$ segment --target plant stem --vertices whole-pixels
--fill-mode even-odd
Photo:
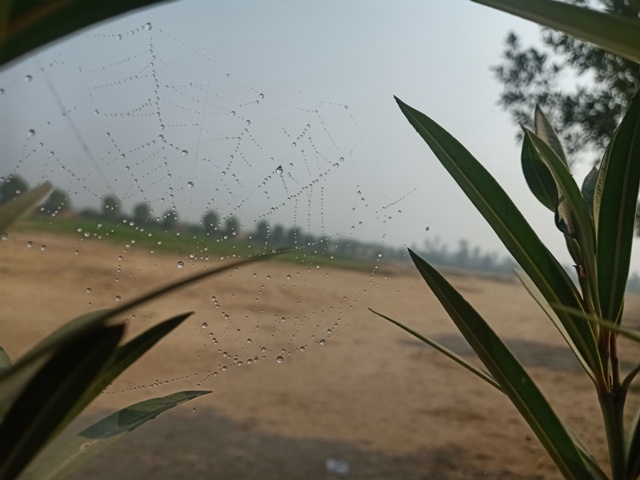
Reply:
[[[623,411],[625,400],[624,392],[618,387],[611,390],[599,391],[598,393],[599,401],[603,417],[609,450],[612,473],[612,480],[625,480],[626,468],[625,443],[625,438],[623,419]]]

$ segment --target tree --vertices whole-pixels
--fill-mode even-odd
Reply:
[[[225,221],[225,227],[224,231],[225,235],[229,236],[236,235],[240,230],[240,222],[234,215],[228,217]]]
[[[55,188],[51,193],[47,199],[42,206],[42,211],[46,213],[53,214],[66,210],[70,209],[70,201],[67,194],[63,189]]]
[[[174,230],[178,223],[178,215],[175,209],[170,209],[165,212],[161,218],[161,224],[165,231],[169,231]]]
[[[151,209],[148,203],[144,202],[140,202],[134,206],[133,213],[134,220],[135,224],[139,226],[143,226],[149,224],[152,218],[152,214]]]
[[[204,232],[208,235],[212,235],[217,231],[219,224],[219,217],[217,213],[212,210],[208,210],[204,215],[202,220]]]
[[[2,181],[0,185],[0,204],[7,202],[11,200],[19,194],[24,192],[28,190],[29,186],[27,182],[23,178],[18,175],[11,175]]]
[[[119,220],[121,216],[120,203],[119,199],[114,195],[110,194],[105,196],[102,201],[102,214],[103,218],[110,220],[115,221]]]
[[[272,230],[271,239],[273,244],[276,245],[280,245],[284,243],[285,235],[285,227],[280,224],[276,224]]]
[[[269,235],[269,225],[266,220],[262,220],[256,225],[256,229],[254,235],[254,240],[261,242],[267,242]]]
[[[606,52],[592,45],[560,33],[543,28],[541,32],[542,48],[523,47],[515,32],[507,34],[503,63],[492,68],[503,89],[498,103],[509,112],[517,124],[530,125],[536,103],[543,109],[560,137],[569,156],[574,159],[580,153],[594,151],[601,154],[625,111],[633,95],[640,87],[640,65]],[[568,0],[569,3],[596,6],[611,13],[635,19],[639,18],[640,4],[637,0]],[[585,81],[569,91],[563,79],[572,75]],[[640,237],[640,203],[636,217],[637,233]]]
[[[301,245],[303,234],[302,230],[298,227],[291,227],[287,232],[284,243],[288,246],[292,246]]]

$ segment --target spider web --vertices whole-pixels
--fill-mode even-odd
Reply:
[[[143,289],[137,279],[155,270],[198,270],[235,258],[268,253],[281,246],[273,238],[273,226],[298,227],[293,244],[287,247],[294,259],[290,263],[253,271],[251,267],[234,272],[228,277],[242,284],[240,289],[199,290],[196,294],[208,302],[208,308],[187,333],[199,346],[192,354],[202,359],[202,370],[158,374],[157,385],[184,378],[204,385],[228,367],[268,360],[281,362],[289,355],[327,343],[350,315],[368,289],[377,287],[377,273],[382,259],[398,263],[402,257],[391,260],[400,246],[387,243],[387,233],[393,231],[402,215],[401,208],[414,189],[388,180],[384,194],[362,172],[376,167],[366,146],[373,126],[346,103],[317,97],[286,83],[249,81],[180,38],[179,34],[160,24],[148,22],[123,31],[120,23],[91,31],[1,73],[0,108],[12,116],[3,136],[5,156],[0,172],[4,180],[19,174],[34,184],[47,179],[70,194],[74,209],[99,208],[106,195],[116,195],[125,218],[115,228],[95,219],[93,228],[80,230],[67,247],[75,252],[74,268],[82,268],[89,241],[103,242],[107,237],[153,231],[135,223],[130,213],[136,204],[144,201],[160,221],[164,212],[176,212],[182,224],[202,228],[203,213],[213,209],[223,223],[231,217],[239,219],[239,230],[198,241],[192,252],[156,252],[127,240],[117,243],[122,251],[114,261],[108,288],[116,293],[113,301],[127,300]],[[323,307],[304,310],[305,301],[323,295],[324,283],[330,280],[339,242],[354,246],[360,265],[369,275],[360,275],[356,294],[327,298]],[[144,324],[161,319],[156,313],[130,316]],[[155,253],[153,264],[136,262],[138,252]],[[267,222],[267,235],[258,242],[253,237],[261,222]],[[114,392],[143,387],[135,382],[113,388]],[[191,237],[191,230],[181,230],[175,236]],[[299,306],[299,312],[284,307],[286,302]],[[11,235],[8,239],[23,242],[25,237]],[[100,288],[82,286],[95,294]]]

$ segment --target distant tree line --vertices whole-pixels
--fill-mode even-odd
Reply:
[[[131,217],[125,213],[117,196],[110,194],[102,198],[100,210],[88,208],[76,213],[80,217],[116,223],[133,222],[135,226],[150,229],[157,228],[167,231],[186,231],[205,234],[212,237],[223,238],[239,237],[252,242],[264,244],[266,249],[276,248],[291,249],[304,248],[319,254],[326,254],[341,258],[368,261],[375,260],[400,262],[409,261],[406,248],[395,248],[371,242],[364,242],[349,238],[314,236],[298,226],[287,227],[280,224],[271,225],[266,219],[258,221],[253,231],[243,231],[240,220],[233,215],[222,218],[214,210],[206,210],[198,224],[191,224],[180,221],[178,213],[173,207],[155,218],[149,202],[140,202],[134,205]],[[498,273],[510,273],[517,265],[513,259],[500,257],[495,253],[482,252],[479,247],[472,247],[467,240],[460,240],[457,249],[451,250],[437,237],[433,240],[426,240],[422,248],[412,247],[422,258],[437,266]],[[68,193],[56,187],[39,208],[38,213],[55,216],[63,213],[74,214]],[[28,182],[16,174],[0,180],[0,204],[7,202],[30,188]],[[636,274],[629,279],[629,288],[640,291],[640,277]]]

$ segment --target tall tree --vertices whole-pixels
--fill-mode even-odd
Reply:
[[[42,206],[42,211],[51,214],[55,214],[62,211],[70,209],[70,201],[66,192],[59,188],[55,188],[51,193]]]
[[[133,213],[133,217],[136,225],[141,226],[147,225],[151,222],[152,216],[151,208],[147,202],[140,202],[134,206]]]
[[[634,94],[640,87],[640,65],[601,50],[592,45],[554,31],[543,28],[541,32],[542,47],[524,47],[515,32],[508,33],[502,63],[492,68],[503,89],[498,103],[509,112],[516,123],[529,126],[532,121],[536,103],[544,110],[561,139],[570,158],[584,160],[584,154],[591,155],[594,151],[599,157],[614,131]],[[584,5],[634,19],[640,18],[640,0],[568,0],[568,3]],[[640,236],[640,207],[639,203],[636,217],[638,221],[636,233]],[[576,82],[568,82],[567,78],[575,78]]]
[[[257,241],[262,242],[266,242],[269,237],[269,225],[266,220],[262,220],[257,223],[255,232],[253,238]]]
[[[114,195],[110,194],[103,197],[102,204],[102,214],[103,218],[114,221],[120,220],[121,214],[120,200]]]
[[[28,183],[23,178],[18,175],[11,175],[5,179],[0,182],[0,204],[8,201],[12,199],[21,193],[25,192],[29,187]]]
[[[208,210],[203,216],[202,220],[203,228],[204,232],[208,235],[212,235],[217,231],[219,224],[219,217],[217,213],[212,210]]]
[[[273,244],[275,245],[279,245],[283,243],[285,238],[285,230],[284,226],[280,224],[276,224],[272,230],[271,239]]]
[[[240,230],[240,221],[233,215],[226,218],[225,223],[225,227],[224,231],[225,235],[229,236],[236,235]]]
[[[165,231],[170,231],[175,229],[178,223],[178,215],[176,209],[170,209],[165,212],[161,218],[160,222]]]

